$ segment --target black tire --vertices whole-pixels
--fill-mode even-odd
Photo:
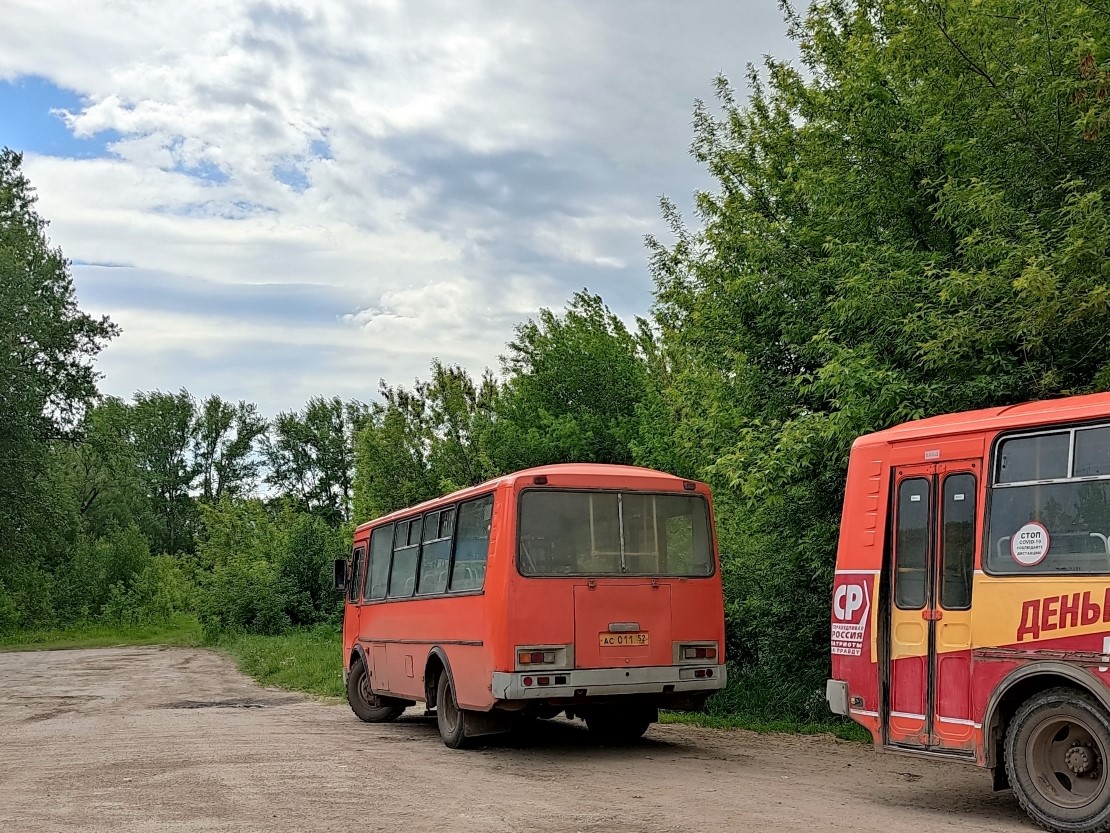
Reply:
[[[374,694],[370,689],[369,680],[364,663],[360,660],[352,662],[347,681],[347,699],[352,710],[363,722],[376,723],[393,722],[405,711],[405,706]]]
[[[1110,830],[1110,716],[1092,696],[1072,688],[1054,688],[1033,696],[1019,707],[1008,727],[1004,747],[1006,769],[1010,784],[1020,805],[1035,822],[1053,833],[1103,833]]]
[[[466,736],[466,712],[459,708],[448,673],[444,670],[440,672],[437,681],[436,708],[437,725],[442,739],[447,747],[454,749],[463,749],[473,745],[473,739]]]
[[[656,708],[637,706],[607,706],[588,710],[583,716],[590,733],[603,743],[616,744],[627,744],[638,740],[659,717]]]

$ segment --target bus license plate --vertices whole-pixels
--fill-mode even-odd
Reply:
[[[649,645],[649,634],[645,632],[612,633],[606,632],[599,634],[599,643],[601,647],[634,646],[645,646]]]

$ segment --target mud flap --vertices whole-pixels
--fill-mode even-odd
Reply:
[[[992,768],[992,786],[994,791],[1002,791],[1010,789],[1011,786],[1008,780],[1005,766],[1000,764]]]
[[[467,711],[463,713],[464,719],[463,731],[466,737],[478,737],[506,733],[511,731],[512,725],[511,715],[497,710],[486,712]]]

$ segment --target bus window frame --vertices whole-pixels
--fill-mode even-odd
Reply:
[[[955,470],[943,473],[939,480],[937,512],[937,547],[935,567],[937,571],[935,607],[940,610],[949,611],[970,611],[974,603],[974,579],[976,558],[980,555],[976,551],[979,537],[974,535],[974,529],[970,540],[972,548],[967,603],[961,606],[949,606],[944,603],[944,573],[947,544],[945,537],[945,527],[947,520],[947,514],[945,501],[947,481],[956,477],[966,476],[972,479],[974,502],[972,516],[973,528],[979,521],[978,507],[980,486],[980,479],[973,470]],[[984,516],[984,526],[988,517]]]
[[[448,566],[449,571],[454,567],[454,539],[457,535],[458,509],[461,504],[492,496],[494,512],[497,506],[496,488],[492,488],[461,500],[425,508],[422,512],[400,517],[385,516],[389,519],[366,530],[367,541],[380,526],[394,525],[394,542],[396,538],[396,526],[420,517],[422,525],[425,515],[454,508],[455,515],[452,527],[452,542],[450,562]],[[415,593],[411,596],[388,596],[388,582],[386,597],[381,599],[363,599],[362,604],[374,605],[485,595],[485,581],[482,588],[462,591],[451,591],[449,580],[448,587],[443,593],[427,594],[419,594]],[[417,564],[417,580],[423,555],[423,541],[421,541]],[[389,559],[390,563],[388,575],[391,581],[392,575],[393,548],[391,548]]]
[[[453,503],[430,509],[422,515],[422,528],[420,548],[417,564],[416,582],[412,598],[437,598],[447,595],[463,595],[462,591],[451,594],[450,589],[450,579],[453,562],[458,519],[458,503]],[[424,547],[428,544],[439,543],[446,540],[452,542],[448,548],[447,567],[447,578],[444,591],[439,593],[421,593],[419,589],[424,557]],[[423,540],[423,527],[426,527],[428,516],[437,515],[437,529],[442,526],[442,514],[446,512],[452,512],[451,527],[449,535],[427,540]]]
[[[1075,464],[1075,434],[1079,431],[1110,426],[1110,420],[1101,417],[1096,419],[1048,424],[1031,430],[1022,428],[1000,431],[992,440],[989,459],[988,476],[984,480],[985,495],[981,535],[980,568],[984,574],[1001,579],[1044,579],[1066,577],[1097,577],[1110,576],[1110,567],[1103,571],[1043,571],[1032,568],[1023,572],[1001,572],[991,569],[991,514],[995,489],[1105,481],[1110,481],[1110,474],[1075,477],[1054,478],[1010,483],[996,483],[1000,461],[999,456],[1002,443],[1010,440],[1062,433],[1069,433],[1068,463],[1067,472],[1073,472]]]
[[[546,487],[526,487],[519,491],[515,505],[514,564],[520,578],[532,580],[565,579],[583,579],[609,580],[616,579],[699,580],[715,578],[719,569],[719,553],[713,512],[709,498],[700,492],[625,489],[605,489]],[[704,575],[690,574],[665,574],[625,573],[618,574],[572,573],[554,575],[532,574],[525,572],[522,566],[522,558],[520,534],[520,522],[523,497],[529,492],[555,492],[628,494],[689,497],[700,499],[706,512],[706,527],[709,540],[712,571]]]
[[[369,579],[369,540],[365,542],[359,541],[352,546],[351,562],[352,566],[350,584],[345,594],[345,604],[361,605],[365,584]],[[362,552],[361,561],[357,556]],[[351,590],[355,591],[353,599]],[[361,571],[362,576],[358,575]]]

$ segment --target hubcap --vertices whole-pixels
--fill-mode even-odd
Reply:
[[[1037,790],[1047,801],[1064,808],[1075,809],[1085,806],[1101,794],[1108,786],[1104,752],[1091,727],[1078,717],[1056,715],[1048,717],[1032,730],[1026,751],[1028,767]]]

